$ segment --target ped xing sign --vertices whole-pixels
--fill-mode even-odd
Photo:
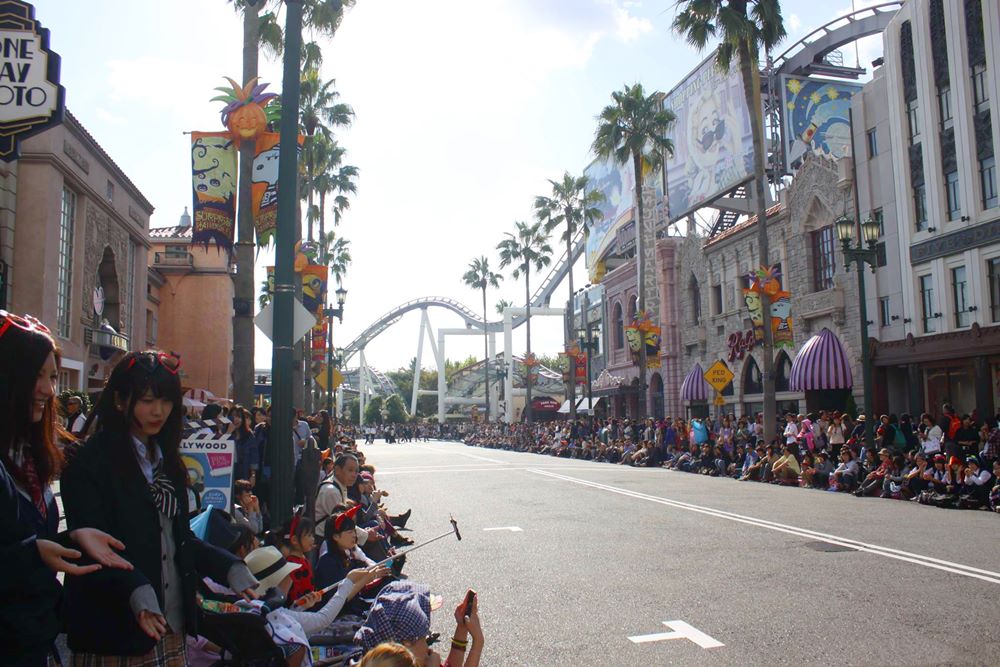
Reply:
[[[18,158],[18,141],[62,122],[65,105],[65,90],[60,84],[60,56],[49,49],[49,33],[34,17],[34,6],[19,0],[0,0],[0,159],[9,162]]]
[[[708,384],[714,388],[718,392],[722,392],[734,378],[734,374],[723,361],[718,360],[704,372],[704,378]]]

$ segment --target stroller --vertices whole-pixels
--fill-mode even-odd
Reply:
[[[260,606],[235,605],[240,599],[232,596],[215,596],[202,605],[199,631],[201,635],[220,648],[220,658],[212,667],[282,667],[286,664],[287,646],[275,642],[274,633],[267,619],[268,610],[281,607],[284,603],[284,596],[276,589],[270,589]],[[360,624],[359,618],[356,622],[347,620],[337,622],[323,634],[309,638],[312,663],[315,667],[340,667],[361,653],[353,644],[353,636]]]

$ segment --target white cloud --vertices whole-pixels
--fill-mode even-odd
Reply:
[[[126,119],[122,116],[113,113],[101,107],[96,107],[94,111],[97,118],[104,122],[111,124],[122,124],[126,122]]]
[[[638,39],[644,34],[652,31],[653,27],[652,22],[645,18],[633,16],[625,6],[619,6],[614,8],[614,17],[616,29],[615,34],[617,38],[626,43],[634,41]]]
[[[798,15],[793,13],[788,16],[787,21],[787,28],[790,33],[797,33],[800,29],[802,25],[801,20]]]

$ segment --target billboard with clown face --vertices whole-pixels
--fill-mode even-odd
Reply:
[[[728,73],[719,70],[714,53],[665,97],[664,106],[674,112],[676,120],[673,130],[674,153],[665,160],[668,196],[668,216],[671,221],[681,218],[750,179],[753,172],[753,150],[750,119],[745,99],[738,61],[734,61]]]

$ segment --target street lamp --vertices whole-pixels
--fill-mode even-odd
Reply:
[[[328,307],[324,309],[324,315],[328,318],[327,327],[327,362],[326,367],[327,379],[326,383],[327,397],[327,411],[328,415],[334,415],[334,407],[333,400],[334,396],[333,379],[333,368],[334,354],[332,330],[333,328],[333,318],[337,317],[339,322],[342,323],[342,321],[347,292],[341,285],[335,291],[335,295],[338,306],[336,309]]]
[[[880,232],[880,225],[870,217],[859,225],[864,244],[860,240],[855,248],[851,246],[858,226],[854,220],[844,215],[835,222],[836,235],[841,242],[845,260],[845,269],[850,271],[852,264],[857,264],[858,274],[859,304],[862,343],[863,399],[865,416],[865,441],[868,448],[873,446],[872,376],[869,345],[868,323],[864,265],[868,264],[873,274],[877,266],[877,242]]]
[[[577,331],[580,347],[586,355],[586,389],[588,404],[588,414],[592,433],[594,421],[594,408],[592,396],[591,363],[592,355],[598,351],[598,341],[592,337],[592,331],[589,322],[589,311],[590,307],[589,292],[584,287],[583,294],[583,302],[581,320],[581,328]]]

